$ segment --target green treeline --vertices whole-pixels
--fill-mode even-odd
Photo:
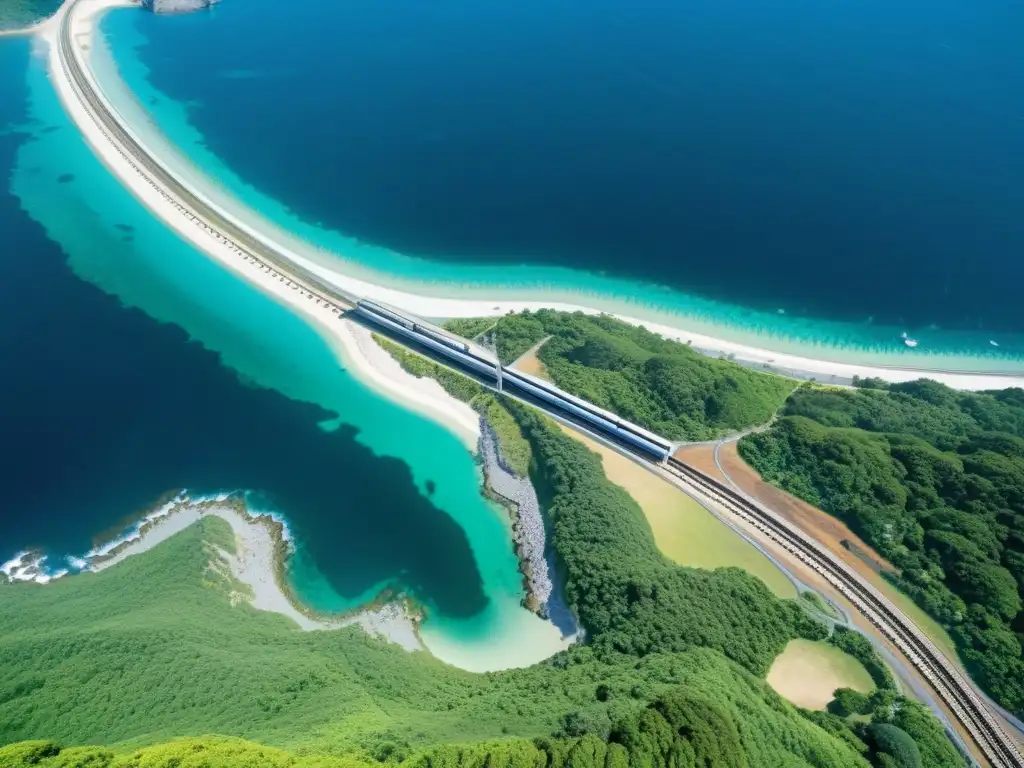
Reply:
[[[869,640],[861,634],[840,625],[836,625],[828,642],[861,662],[871,677],[876,687],[881,690],[896,690],[895,682],[889,669],[882,660]]]
[[[555,737],[437,746],[406,754],[367,753],[342,757],[298,756],[243,740],[214,737],[186,739],[157,745],[119,755],[106,748],[85,747],[63,749],[54,742],[33,741],[0,748],[0,768],[72,768],[251,768],[365,768],[385,762],[407,768],[627,768],[634,766],[671,766],[678,768],[744,768],[762,763],[752,763],[735,712],[726,704],[680,689],[659,697],[632,716],[623,719],[606,734],[565,732]],[[820,757],[838,760],[832,766],[862,766],[854,750],[840,748]],[[897,727],[884,725],[870,727],[891,729],[889,740],[905,739],[915,751],[915,742]]]
[[[587,629],[595,647],[635,655],[700,646],[717,649],[761,677],[789,640],[798,637],[823,640],[828,633],[824,625],[810,618],[793,600],[778,600],[762,582],[736,567],[709,571],[679,567],[661,556],[640,507],[624,490],[606,479],[599,456],[561,431],[536,411],[513,401],[507,403],[530,441],[536,465],[534,482],[547,515],[552,544],[565,574],[565,597]]]
[[[469,404],[487,420],[496,435],[502,456],[508,468],[522,477],[526,476],[530,461],[529,447],[513,417],[496,397],[480,384],[467,376],[445,367],[405,348],[377,334],[373,334],[374,340],[398,362],[404,370],[418,377],[429,377],[438,381],[448,394]]]
[[[827,712],[804,711],[805,716],[833,735],[843,739],[879,768],[908,765],[918,768],[961,768],[967,764],[965,759],[949,740],[941,726],[928,709],[916,701],[899,696],[895,691],[879,689],[867,695],[848,689],[837,689]],[[900,762],[904,754],[917,754],[917,761]],[[892,738],[877,738],[880,733]]]
[[[1016,389],[974,394],[958,392],[931,381],[922,380],[880,389],[865,387],[850,391],[805,387],[795,392],[786,404],[782,417],[769,432],[745,437],[740,444],[741,455],[768,480],[844,520],[902,572],[889,577],[950,631],[972,676],[1004,707],[1024,715],[1024,615],[1021,596],[1024,591],[1024,391]]]
[[[500,359],[508,364],[539,342],[550,336],[537,353],[553,380],[560,387],[669,438],[681,440],[707,440],[769,421],[795,386],[790,380],[749,370],[733,362],[707,357],[680,343],[610,317],[542,310],[503,316],[484,334],[494,340]],[[455,321],[451,330],[480,328],[480,324]]]
[[[66,745],[116,745],[115,753],[172,739],[218,732],[312,755],[351,755],[370,761],[401,762],[419,754],[447,755],[443,744],[478,742],[460,749],[479,756],[488,742],[538,738],[573,739],[589,734],[608,742],[655,701],[679,691],[714,704],[737,729],[749,765],[862,766],[853,749],[813,724],[771,690],[765,682],[710,648],[636,655],[579,646],[528,669],[479,675],[452,668],[422,653],[409,653],[369,637],[356,628],[329,632],[302,632],[282,616],[256,611],[244,602],[232,605],[232,583],[209,566],[214,552],[205,542],[231,535],[224,522],[210,517],[151,550],[102,573],[70,577],[48,585],[18,584],[0,587],[0,744],[45,737]]]

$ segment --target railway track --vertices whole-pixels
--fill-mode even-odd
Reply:
[[[703,494],[709,496],[814,569],[846,597],[902,652],[927,680],[995,768],[1024,768],[1024,759],[972,687],[932,643],[876,589],[820,545],[774,513],[741,494],[671,457],[665,468]],[[64,10],[60,24],[58,60],[80,104],[114,148],[136,172],[185,217],[246,260],[267,271],[310,300],[328,306],[338,315],[356,305],[359,297],[349,295],[298,264],[196,195],[153,157],[121,125],[84,74],[75,52],[71,20],[77,1],[73,0]]]
[[[871,584],[803,532],[773,512],[740,493],[674,458],[670,458],[666,466],[669,472],[679,477],[719,503],[784,548],[817,572],[850,601],[890,641],[904,654],[931,685],[993,766],[1017,768],[1024,765],[1020,751],[991,714],[988,707],[975,692],[973,687],[920,630]]]
[[[61,20],[59,36],[59,57],[61,66],[82,106],[117,151],[155,190],[198,227],[265,269],[272,271],[284,281],[289,280],[311,300],[325,302],[339,313],[354,306],[357,298],[331,285],[309,270],[296,263],[217,210],[179,181],[171,172],[152,157],[120,123],[98,96],[92,84],[83,72],[74,51],[71,22],[77,0],[68,5]]]

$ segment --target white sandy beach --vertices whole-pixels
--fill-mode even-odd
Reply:
[[[302,316],[326,339],[341,361],[344,368],[374,390],[410,409],[436,421],[455,433],[471,450],[475,450],[479,436],[479,417],[468,405],[449,396],[436,381],[410,375],[372,340],[369,331],[355,323],[340,318],[327,306],[302,297],[300,292],[245,258],[239,251],[188,219],[140,175],[113,146],[79,102],[64,75],[57,54],[57,35],[64,8],[39,31],[47,45],[52,78],[65,107],[105,165],[117,175],[136,197],[189,241],[236,274]],[[75,8],[71,30],[77,49],[92,47],[93,18],[106,9],[136,5],[128,0],[81,0]]]
[[[572,311],[598,312],[583,305],[545,300],[525,301],[447,298],[424,295],[378,285],[329,267],[316,247],[290,235],[249,209],[195,169],[185,167],[187,162],[164,140],[139,134],[132,124],[132,136],[179,178],[187,178],[190,188],[224,216],[331,284],[354,294],[378,299],[426,318],[494,316],[525,309],[551,308]],[[49,43],[50,70],[65,107],[101,159],[135,196],[185,238],[236,273],[299,311],[351,352],[355,347],[334,330],[338,318],[318,308],[243,259],[237,252],[189,219],[155,189],[125,160],[78,102],[60,67],[56,44],[57,25],[54,21],[39,29],[41,37]],[[617,317],[714,353],[734,355],[740,360],[803,372],[826,381],[830,378],[878,377],[891,381],[913,380],[924,375],[961,389],[989,389],[1024,385],[1024,374],[1008,376],[994,374],[927,371],[845,363],[781,353],[695,333],[682,328],[652,322],[617,312]],[[126,0],[80,0],[75,7],[72,25],[76,56],[87,66],[96,18],[108,9],[134,5]],[[425,409],[438,419],[448,417],[425,391],[414,396],[403,385],[402,394],[414,408]],[[360,373],[375,387],[397,397],[398,391],[383,384],[384,376],[371,376],[367,367]],[[104,97],[112,111],[116,111],[108,98]]]

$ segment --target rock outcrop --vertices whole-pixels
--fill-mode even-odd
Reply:
[[[545,556],[545,528],[536,493],[529,479],[517,476],[507,467],[501,457],[496,438],[490,425],[483,421],[481,433],[480,450],[489,487],[495,493],[515,505],[517,511],[513,532],[522,568],[528,583],[528,592],[534,603],[533,609],[542,615],[546,614],[548,600],[551,596],[552,585]]]
[[[208,8],[216,2],[216,0],[142,0],[143,6],[153,12],[160,14],[172,14],[192,12]]]

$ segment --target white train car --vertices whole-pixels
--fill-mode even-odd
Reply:
[[[513,369],[505,368],[503,375],[506,386],[511,385],[541,401],[549,403],[562,410],[597,428],[601,432],[638,448],[662,462],[670,456],[672,445],[662,438],[655,436],[653,440],[636,433],[629,428],[642,429],[611,414],[611,418],[601,415],[607,412],[553,387],[545,382],[546,386],[538,386],[536,378],[519,373]]]
[[[620,417],[616,414],[598,407],[587,401],[565,392],[548,382],[533,376],[505,367],[504,372],[504,377],[523,381],[547,393],[551,396],[572,404],[588,412],[598,419],[602,419],[613,425],[616,429],[642,441],[646,444],[659,446],[659,454],[669,455],[673,447],[672,443],[662,437]]]
[[[443,340],[437,340],[440,335],[434,332],[426,333],[427,329],[400,315],[365,299],[357,304],[357,311],[365,317],[397,334],[439,353],[487,379],[497,379],[498,374],[497,365],[472,353],[468,346],[461,347],[453,340],[443,336]]]

